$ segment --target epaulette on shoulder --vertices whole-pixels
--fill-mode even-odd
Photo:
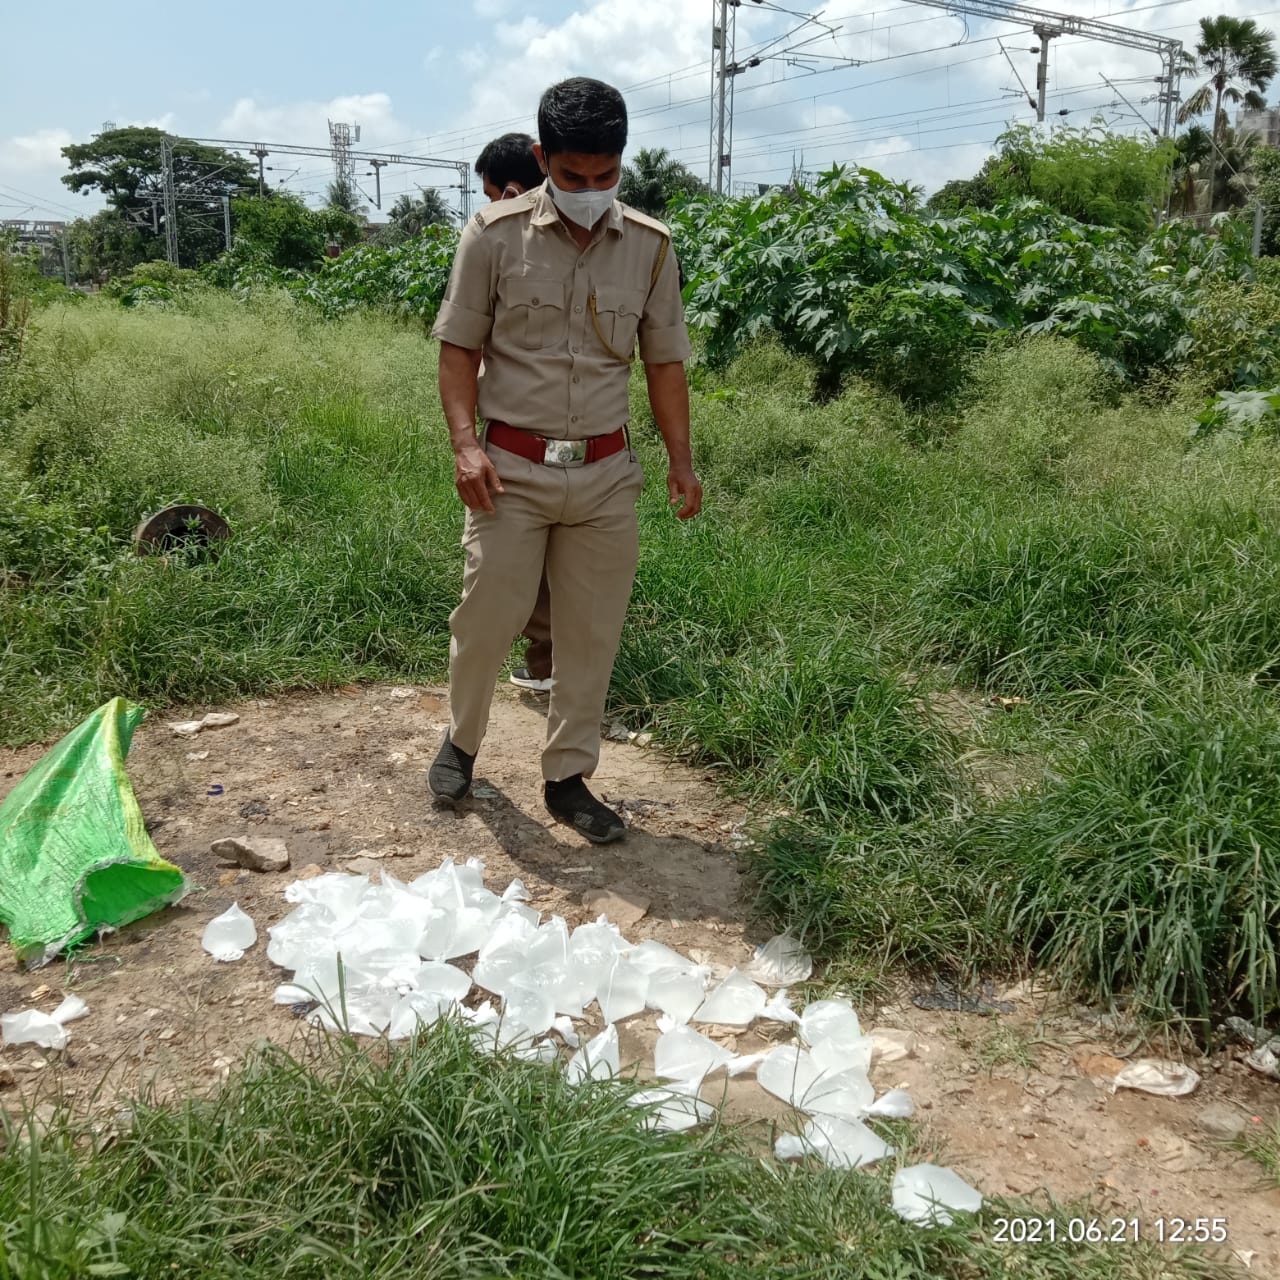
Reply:
[[[478,228],[483,231],[502,219],[528,213],[532,210],[536,201],[538,191],[534,190],[508,200],[504,200],[488,205],[476,212],[473,219]]]
[[[669,239],[671,234],[669,229],[664,223],[641,212],[624,203],[619,202],[624,217],[656,232],[665,238]]]

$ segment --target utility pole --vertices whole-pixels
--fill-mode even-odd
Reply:
[[[230,198],[229,194],[225,193],[221,197],[223,209],[225,244],[226,249],[230,251],[232,247],[232,230],[231,221]]]
[[[370,162],[374,171],[375,181],[375,205],[381,211],[380,169],[388,162],[387,161],[376,159]]]
[[[69,234],[64,227],[61,238],[62,259],[64,282],[68,290],[72,285],[72,277],[70,261]]]
[[[709,187],[718,194],[724,195],[724,171],[730,160],[725,153],[727,68],[731,60],[729,49],[729,0],[714,0],[712,39],[712,103],[709,178]]]
[[[175,267],[178,263],[178,236],[172,142],[167,136],[161,139],[161,158],[164,216],[167,261]]]
[[[260,142],[250,153],[258,158],[258,199],[264,198],[265,188],[265,177],[264,162],[269,152]]]
[[[1048,74],[1049,42],[1059,31],[1039,23],[1032,29],[1040,40],[1037,70],[1037,96],[1036,106],[1038,123],[1043,123],[1045,119]]]

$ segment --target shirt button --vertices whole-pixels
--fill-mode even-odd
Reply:
[[[577,267],[581,268],[585,266],[585,258],[580,258],[577,263]]]
[[[581,313],[583,308],[579,305],[574,307],[574,313]]]
[[[571,423],[577,423],[579,419],[577,415],[575,415],[570,418]]]
[[[535,306],[540,304],[540,299],[536,296],[531,299],[531,305]]]
[[[572,378],[572,383],[580,383],[580,377],[575,374]]]
[[[574,354],[579,353],[580,348],[577,346],[573,346],[571,349]]]

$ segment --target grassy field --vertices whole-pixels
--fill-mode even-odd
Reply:
[[[945,413],[921,414],[860,382],[815,405],[809,367],[763,344],[720,373],[694,370],[694,438],[708,496],[705,517],[683,526],[666,511],[660,444],[637,379],[633,424],[652,480],[643,500],[643,559],[612,691],[617,707],[654,726],[666,745],[712,765],[770,815],[754,857],[761,903],[865,985],[890,968],[1008,970],[1041,959],[1092,1000],[1121,999],[1152,1017],[1187,1016],[1201,1031],[1229,1007],[1259,1020],[1280,1007],[1276,944],[1280,912],[1280,495],[1272,446],[1215,441],[1188,447],[1197,396],[1122,394],[1094,359],[1062,339],[992,347],[973,368],[966,392]],[[11,744],[54,734],[110,695],[125,693],[155,704],[372,677],[441,678],[459,582],[461,518],[434,384],[434,349],[416,329],[367,315],[329,323],[272,296],[244,302],[213,294],[177,311],[93,305],[47,310],[0,407],[0,726]],[[187,498],[221,510],[237,530],[233,548],[212,566],[135,559],[127,539],[142,513]],[[985,705],[990,695],[1016,700],[1005,713]]]

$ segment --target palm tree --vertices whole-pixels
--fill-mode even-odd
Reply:
[[[1257,134],[1228,128],[1220,139],[1216,141],[1206,128],[1194,124],[1176,140],[1170,211],[1185,216],[1210,214],[1241,207],[1248,203],[1256,185],[1251,169],[1254,152],[1259,143]]]
[[[1259,28],[1254,19],[1220,16],[1200,19],[1201,35],[1196,47],[1194,59],[1188,59],[1184,69],[1207,74],[1207,79],[1181,105],[1178,116],[1180,122],[1202,115],[1212,107],[1211,136],[1220,157],[1227,132],[1227,119],[1222,103],[1242,104],[1249,110],[1264,110],[1266,104],[1262,94],[1278,71],[1273,35]],[[1215,165],[1211,174],[1210,208],[1215,204],[1217,172],[1221,165]]]
[[[706,190],[705,186],[684,164],[673,158],[665,148],[639,149],[631,163],[624,165],[619,195],[622,200],[636,209],[654,216],[663,215],[670,200],[678,194],[698,194]]]
[[[438,190],[428,188],[420,190],[417,196],[406,193],[400,195],[392,206],[388,215],[390,220],[406,238],[418,235],[426,226],[450,223],[455,216]]]
[[[332,180],[326,190],[326,207],[340,210],[352,215],[358,215],[361,210],[359,192],[352,181],[344,176]]]

